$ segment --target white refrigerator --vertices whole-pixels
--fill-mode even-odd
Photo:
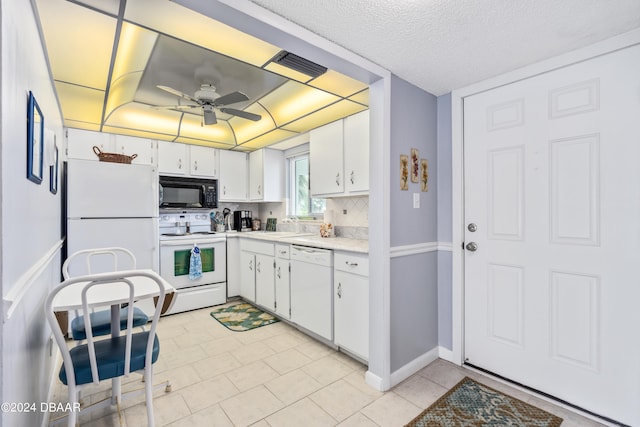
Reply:
[[[155,167],[148,165],[126,164],[69,159],[67,166],[67,251],[69,255],[81,249],[118,246],[126,248],[133,252],[136,257],[138,268],[150,268],[159,273],[158,234],[158,175]],[[70,269],[70,274],[75,275],[74,271]]]

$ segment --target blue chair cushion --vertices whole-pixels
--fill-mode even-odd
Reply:
[[[101,336],[111,334],[111,314],[110,310],[103,310],[89,314],[92,327],[93,336]],[[71,321],[71,335],[73,339],[78,341],[86,339],[86,335],[84,323],[84,316],[78,316]],[[146,325],[149,320],[148,316],[138,307],[134,307],[133,318],[133,327],[140,327]],[[126,307],[120,310],[120,329],[125,330],[127,326],[127,319],[129,307]]]
[[[124,376],[126,344],[126,334],[118,337],[106,339],[95,342],[95,348],[99,379],[102,380]],[[83,344],[70,350],[77,385],[85,384],[93,382],[88,348],[88,344]],[[145,367],[146,348],[149,331],[132,334],[132,350],[130,372],[138,371]],[[156,363],[159,352],[159,342],[156,334],[154,340],[152,354],[152,363]],[[65,368],[63,363],[58,377],[67,386],[67,377]]]

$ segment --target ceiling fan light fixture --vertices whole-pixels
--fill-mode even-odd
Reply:
[[[292,53],[282,50],[269,61],[286,67],[315,78],[327,72],[327,68]]]

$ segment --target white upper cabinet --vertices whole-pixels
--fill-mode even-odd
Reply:
[[[158,141],[158,165],[159,173],[162,174],[185,175],[188,168],[187,148],[186,144],[177,143],[165,141]]]
[[[214,148],[192,145],[190,148],[190,175],[196,177],[218,178],[219,150]]]
[[[247,157],[246,153],[226,150],[219,150],[220,161],[219,176],[219,200],[223,202],[232,201],[247,201],[248,197],[247,191],[248,187],[248,182]]]
[[[206,178],[218,178],[218,150],[214,148],[164,141],[158,141],[158,166],[160,174],[171,175],[181,175]]]
[[[344,136],[342,120],[338,120],[310,131],[310,183],[312,196],[322,196],[335,194],[344,192],[344,167],[343,144]]]
[[[344,119],[344,137],[345,193],[368,192],[369,188],[369,111],[367,110],[362,112],[348,117]]]
[[[367,194],[369,189],[369,114],[367,110],[310,131],[310,170],[311,190],[312,196],[325,197],[348,195],[360,195]]]
[[[265,148],[249,153],[249,199],[252,201],[277,202],[282,201],[284,190],[284,154],[281,150],[269,149]]]
[[[155,140],[121,135],[90,131],[72,128],[67,128],[67,157],[71,159],[81,159],[85,160],[100,161],[96,151],[110,153],[122,154],[135,157],[132,161],[133,164],[146,164],[155,165],[156,160],[155,151]],[[93,147],[98,147],[95,151]]]

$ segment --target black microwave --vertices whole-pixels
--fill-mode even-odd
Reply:
[[[217,208],[218,198],[218,182],[214,179],[205,179],[184,177],[166,176],[159,176],[159,208],[166,208],[195,209],[199,208],[206,209],[212,209]]]

